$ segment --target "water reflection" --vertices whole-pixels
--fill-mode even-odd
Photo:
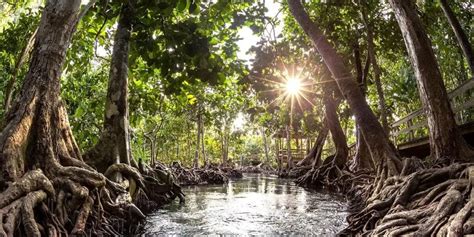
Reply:
[[[273,177],[258,175],[244,175],[243,179],[231,181],[224,185],[186,187],[184,191],[186,196],[186,204],[182,205],[175,203],[167,206],[149,218],[146,235],[160,234],[171,235],[197,235],[220,234],[249,235],[278,235],[293,234],[332,235],[344,227],[346,214],[344,201],[333,194],[309,191],[294,185],[291,180],[284,180]]]

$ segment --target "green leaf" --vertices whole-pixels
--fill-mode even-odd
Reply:
[[[188,0],[179,0],[177,6],[177,10],[180,12],[184,11],[186,9],[188,2]]]
[[[84,109],[83,108],[79,106],[76,110],[74,116],[74,117],[78,118],[82,117],[85,113]]]

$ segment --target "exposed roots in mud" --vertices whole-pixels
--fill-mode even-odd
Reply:
[[[12,183],[0,195],[0,236],[7,236],[21,235],[32,236],[88,235],[86,236],[129,234],[139,231],[139,222],[145,218],[144,214],[165,203],[177,197],[184,201],[180,188],[171,179],[167,181],[158,176],[152,177],[150,172],[143,177],[136,168],[121,164],[115,164],[103,175],[97,172],[79,167],[60,167],[56,172],[45,174],[40,168],[26,172],[18,181]],[[109,177],[118,172],[128,179],[120,183],[113,182]]]
[[[473,187],[474,183],[474,164],[454,164],[447,167],[423,169],[408,169],[411,162],[405,162],[405,166],[400,176],[393,176],[383,181],[383,185],[379,192],[373,192],[374,187],[366,186],[363,193],[366,198],[362,198],[354,203],[352,213],[348,218],[349,226],[339,234],[346,235],[354,235],[354,234],[378,236],[398,236],[402,235],[421,236],[459,236],[474,234],[474,216],[472,215],[474,195]]]
[[[271,166],[264,163],[260,163],[259,165],[253,166],[244,166],[239,169],[241,173],[250,173],[267,174],[277,174],[277,170],[272,167]]]
[[[144,198],[138,198],[140,193],[148,194],[147,200],[154,203],[154,207],[161,205],[179,195],[180,189],[167,183],[161,192],[154,192],[156,186],[163,187],[161,179],[150,180],[137,169],[125,164],[114,164],[102,175],[83,161],[68,126],[67,120],[57,115],[65,112],[60,106],[57,110],[51,109],[56,122],[54,128],[49,122],[40,119],[33,129],[31,124],[20,123],[16,125],[14,120],[9,124],[10,128],[0,135],[0,145],[2,149],[0,155],[3,171],[0,182],[1,186],[0,201],[0,236],[64,236],[68,235],[109,236],[137,233],[141,227],[139,223],[145,218],[145,213],[153,210],[142,205]],[[125,178],[116,179],[118,173]],[[33,135],[36,139],[27,139]]]
[[[474,234],[474,215],[472,215],[474,206],[474,163],[454,164],[444,167],[426,168],[422,161],[416,158],[403,158],[403,167],[399,175],[386,178],[380,178],[383,170],[376,176],[368,170],[360,170],[356,172],[350,172],[345,166],[342,170],[336,166],[331,156],[321,164],[313,165],[310,169],[306,166],[301,167],[293,173],[308,171],[295,181],[299,185],[315,189],[324,188],[344,193],[352,201],[348,211],[352,213],[347,218],[349,226],[338,234],[344,236],[352,236],[356,235],[365,236],[399,236],[403,235],[416,236],[460,236]]]
[[[102,234],[115,234],[105,228],[102,222],[112,209],[108,208],[114,205],[112,199],[105,200],[100,197],[99,192],[107,192],[106,178],[102,175],[75,167],[64,167],[58,171],[54,178],[48,177],[39,169],[29,171],[0,194],[0,218],[3,222],[0,226],[0,235],[5,236],[21,235],[32,236],[53,236],[75,234],[97,235]],[[120,218],[135,218],[144,216],[129,215],[131,207],[119,202],[119,208],[113,211],[121,212]],[[86,228],[87,224],[94,228]],[[88,218],[93,214],[94,218]]]
[[[301,177],[305,175],[312,170],[312,165],[303,165],[301,166],[297,166],[293,168],[286,174],[281,174],[280,176],[284,175],[289,178],[297,178]]]
[[[305,166],[297,168],[295,172],[293,169],[290,173],[293,177],[296,177],[296,183],[301,186],[316,189],[321,189],[323,188],[343,193],[360,193],[360,187],[369,185],[374,179],[373,175],[368,170],[361,170],[354,172],[349,171],[347,166],[340,168],[335,164],[334,156],[329,156],[322,162],[317,162],[311,166]]]
[[[210,184],[222,184],[228,182],[228,178],[242,178],[242,172],[238,170],[231,167],[221,167],[214,165],[210,165],[206,167],[202,168],[186,168],[182,166],[178,162],[174,162],[171,166],[172,173],[173,173],[178,183],[182,185]]]

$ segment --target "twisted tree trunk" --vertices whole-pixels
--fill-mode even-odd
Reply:
[[[108,167],[115,163],[131,164],[130,153],[128,101],[128,63],[130,39],[132,30],[132,17],[133,15],[131,2],[127,2],[122,7],[114,39],[114,44],[108,84],[107,95],[105,106],[104,127],[98,143],[90,150],[85,154],[85,158],[88,163],[95,167],[101,172],[105,172]]]
[[[326,125],[325,127],[326,121],[323,121],[324,126],[320,130],[313,146],[309,152],[305,157],[304,159],[297,163],[297,166],[305,166],[311,164],[316,160],[316,161],[321,159],[322,151],[325,141],[327,137],[329,129]]]
[[[399,174],[402,166],[396,151],[375,115],[368,105],[353,76],[348,68],[344,65],[344,61],[327,39],[317,24],[310,19],[303,6],[300,0],[288,0],[290,10],[296,20],[310,38],[316,48],[321,55],[323,59],[333,76],[341,92],[347,100],[352,111],[356,118],[356,122],[360,127],[368,146],[373,159],[380,174],[381,181],[385,177]]]
[[[22,87],[17,101],[6,115],[6,126],[0,135],[0,165],[2,172],[0,179],[0,185],[2,190],[11,182],[15,181],[23,175],[25,171],[33,167],[43,167],[47,170],[57,168],[59,155],[81,159],[79,150],[72,136],[63,104],[60,99],[60,79],[62,66],[64,62],[66,51],[69,46],[71,38],[77,24],[80,1],[76,0],[70,3],[66,1],[48,1],[42,17],[35,44],[29,70]]]
[[[335,147],[334,162],[337,167],[341,169],[345,166],[348,156],[348,150],[347,141],[339,120],[336,109],[337,104],[332,96],[333,95],[326,95],[323,99],[325,107],[325,115],[327,127],[328,127],[332,137]]]
[[[363,169],[373,170],[373,164],[371,155],[366,142],[363,136],[359,125],[356,123],[356,151],[351,168],[352,170],[357,171]],[[369,72],[371,59],[370,54],[368,55],[363,71],[362,69],[362,65],[360,53],[360,48],[358,44],[358,39],[356,39],[354,50],[354,60],[356,67],[356,79],[362,94],[366,98],[368,72]]]
[[[351,165],[351,169],[355,171],[359,170],[364,169],[372,171],[374,170],[372,159],[367,159],[367,157],[370,157],[370,151],[369,151],[366,143],[362,133],[361,133],[359,125],[356,124],[356,151],[353,159],[354,159],[353,163]]]
[[[437,61],[431,46],[431,42],[428,37],[417,14],[415,5],[413,1],[401,0],[390,0],[389,2],[394,10],[395,16],[401,29],[411,62],[414,68],[420,95],[428,120],[428,124],[430,135],[430,140],[431,156],[441,162],[448,161],[460,160],[474,159],[474,153],[459,132],[456,124],[455,119],[438,65]]]

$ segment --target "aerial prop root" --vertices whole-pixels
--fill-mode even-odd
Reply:
[[[340,168],[335,164],[335,156],[329,156],[320,164],[314,166],[307,172],[303,175],[297,178],[295,182],[301,186],[327,188],[335,190],[342,192],[354,192],[352,191],[355,187],[355,177],[364,178],[362,179],[357,179],[357,183],[368,183],[363,181],[364,180],[370,179],[373,177],[365,171],[355,172],[350,172],[347,166]]]
[[[184,202],[184,196],[179,185],[177,185],[171,172],[165,167],[158,166],[154,168],[146,167],[142,165],[140,170],[129,165],[125,164],[113,164],[108,168],[104,174],[108,178],[112,179],[115,173],[120,173],[128,180],[128,184],[125,185],[129,191],[130,198],[136,206],[130,206],[130,208],[140,215],[138,210],[149,210],[154,209],[163,204],[168,202],[179,196],[180,202]]]
[[[171,166],[171,171],[174,175],[176,179],[180,184],[184,185],[207,184],[220,184],[228,182],[229,171],[225,169],[222,169],[214,165],[212,165],[202,168],[193,168],[187,169],[177,162],[174,162]]]
[[[395,176],[385,180],[380,191],[369,198],[360,210],[348,216],[349,226],[340,234],[355,233],[380,236],[414,235],[419,236],[460,236],[474,233],[474,218],[471,214],[474,206],[474,193],[472,188],[474,184],[474,164],[469,162],[464,164],[454,164],[446,167],[425,169],[418,170],[404,176]]]
[[[66,234],[86,234],[87,226],[95,226],[94,231],[113,234],[117,231],[110,231],[117,226],[106,226],[104,215],[117,217],[125,222],[128,218],[137,219],[145,218],[142,212],[130,202],[121,202],[108,196],[105,200],[99,193],[105,192],[109,194],[118,195],[115,191],[123,192],[119,185],[111,181],[101,174],[97,172],[79,167],[60,167],[48,171],[48,176],[40,169],[30,170],[15,182],[11,183],[0,195],[0,236],[12,236],[16,235],[37,236],[49,235],[54,236]],[[94,217],[90,219],[92,212]]]

